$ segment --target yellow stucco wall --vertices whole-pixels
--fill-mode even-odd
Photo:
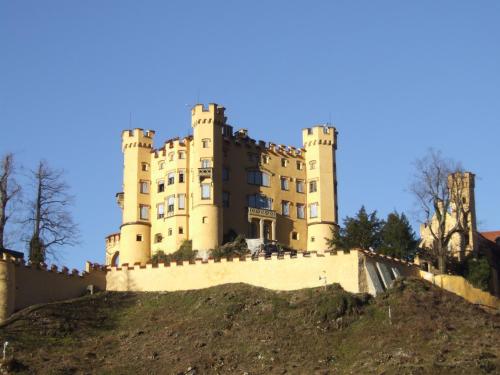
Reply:
[[[35,304],[53,302],[78,297],[84,295],[88,285],[93,285],[101,290],[105,290],[106,286],[105,273],[104,269],[96,268],[90,268],[88,273],[81,275],[75,270],[70,273],[65,268],[60,272],[55,268],[48,269],[37,267],[26,266],[20,261],[15,261],[4,257],[0,262],[0,322],[9,317],[13,312]]]
[[[450,275],[436,275],[420,270],[420,277],[448,291],[458,295],[472,303],[486,306],[497,309],[500,309],[500,300],[489,293],[476,288],[470,284],[467,280],[460,276]]]
[[[200,289],[228,283],[243,283],[275,290],[292,290],[322,286],[325,282],[319,278],[326,276],[328,284],[335,283],[340,283],[344,289],[350,292],[359,292],[359,273],[362,256],[357,250],[346,253],[340,252],[335,255],[314,253],[307,256],[299,255],[295,258],[286,255],[282,260],[275,257],[268,259],[261,257],[257,260],[250,259],[228,261],[224,259],[220,262],[209,260],[203,263],[197,260],[194,265],[186,262],[182,265],[171,264],[167,266],[163,264],[154,267],[150,264],[144,267],[110,267],[106,275],[107,290],[114,291],[168,291]]]

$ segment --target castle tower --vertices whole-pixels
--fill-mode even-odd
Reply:
[[[467,230],[467,233],[455,236],[452,240],[454,251],[459,253],[454,255],[460,260],[477,250],[477,230],[475,206],[475,175],[470,172],[458,172],[448,176],[448,185],[450,190],[450,194],[452,217],[456,217],[457,206],[462,206],[458,209],[464,213],[462,219]]]
[[[328,248],[325,238],[331,238],[331,230],[332,226],[336,227],[338,223],[337,191],[336,168],[336,159],[335,155],[337,143],[337,132],[334,127],[326,126],[313,126],[315,127],[303,129],[302,133],[303,143],[305,149],[307,185],[307,251],[323,251]]]
[[[151,185],[151,154],[154,132],[137,128],[133,130],[127,130],[122,133],[122,149],[124,156],[123,204],[123,218],[120,230],[120,264],[127,264],[132,265],[138,262],[144,264],[150,260],[151,252],[151,209],[150,195]]]
[[[205,256],[209,250],[216,248],[222,241],[223,226],[222,217],[222,167],[223,163],[222,128],[225,123],[224,107],[220,107],[216,104],[211,103],[207,110],[201,103],[193,106],[192,113],[193,143],[191,149],[192,156],[190,160],[191,176],[191,212],[189,222],[189,235],[193,242],[193,249],[199,251],[200,256]]]

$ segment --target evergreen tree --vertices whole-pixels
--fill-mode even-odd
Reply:
[[[366,250],[371,249],[369,248],[377,249],[381,242],[381,229],[384,223],[384,222],[377,218],[377,212],[367,213],[365,208],[363,205],[355,217],[346,217],[343,222],[344,226],[337,231],[332,228],[332,238],[326,240],[330,248],[341,249],[345,250],[359,248]]]
[[[379,251],[384,254],[403,259],[407,259],[412,258],[416,250],[417,242],[414,232],[407,218],[404,213],[400,214],[397,211],[389,214],[381,230],[381,245]]]

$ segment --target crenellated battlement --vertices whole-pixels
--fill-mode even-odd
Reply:
[[[122,133],[122,149],[124,150],[128,148],[136,148],[134,147],[153,149],[153,142],[155,131],[151,130],[145,130],[141,128],[136,128],[132,130],[124,130]]]
[[[337,141],[337,135],[338,133],[335,127],[330,126],[326,125],[319,125],[308,128],[304,128],[302,131],[303,146],[306,150],[309,147],[317,145],[325,145],[332,146],[336,147]]]

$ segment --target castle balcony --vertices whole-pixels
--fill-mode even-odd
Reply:
[[[213,174],[213,168],[209,167],[205,167],[207,168],[199,168],[198,170],[198,174],[200,178],[200,179],[207,178],[212,178]]]
[[[248,217],[249,221],[254,218],[257,219],[270,219],[275,220],[276,218],[276,211],[267,209],[251,207],[248,207]]]
[[[124,198],[124,193],[122,192],[120,192],[116,194],[116,199],[117,203],[119,206],[119,207],[123,209],[124,205],[123,206]]]

